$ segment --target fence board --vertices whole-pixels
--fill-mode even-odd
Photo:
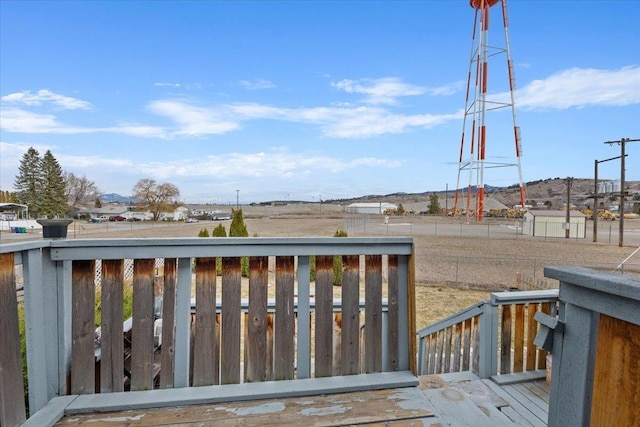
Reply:
[[[365,258],[365,361],[365,371],[369,373],[382,371],[382,328],[382,255],[367,255]]]
[[[221,321],[222,333],[221,338],[223,345],[221,345],[221,371],[220,380],[221,384],[234,384],[240,382],[240,344],[241,322],[241,259],[238,257],[224,257],[223,262],[222,287],[222,312]]]
[[[452,331],[452,327],[445,328],[444,334],[445,338],[444,342],[443,355],[443,373],[450,373],[451,357],[451,351]]]
[[[473,321],[472,333],[473,351],[472,368],[472,372],[477,373],[479,372],[480,343],[480,315],[474,316]],[[492,321],[485,317],[482,321]]]
[[[267,325],[267,298],[268,276],[268,257],[251,257],[249,261],[250,266],[249,273],[249,296],[248,317],[246,327],[248,338],[246,342],[246,352],[247,358],[245,359],[246,371],[246,382],[258,382],[267,380],[266,372],[267,350],[267,339],[266,335]]]
[[[399,324],[398,293],[398,255],[388,255],[388,300],[387,323],[387,363],[386,370],[393,372],[399,369],[398,359],[399,357]]]
[[[0,371],[3,375],[0,375],[0,425],[13,427],[21,424],[26,419],[20,348],[17,295],[13,253],[0,254],[0,350]]]
[[[162,343],[161,350],[161,365],[160,388],[172,388],[174,385],[174,375],[175,361],[174,357],[175,347],[175,316],[176,304],[177,260],[174,258],[166,258],[164,261],[164,272],[162,308],[162,324],[163,326],[161,336]]]
[[[91,260],[72,261],[72,333],[71,394],[93,394],[95,390],[95,315],[94,311],[95,297],[95,269],[94,271],[95,261]]]
[[[124,361],[123,354],[124,350],[123,329],[123,297],[124,275],[124,260],[103,260],[102,265],[101,298],[101,349],[100,372],[100,392],[119,392],[124,391]]]
[[[274,373],[273,375],[275,380],[288,380],[294,378],[294,362],[295,354],[294,347],[295,325],[294,298],[294,257],[290,256],[282,256],[276,258],[276,296],[274,350]]]
[[[359,333],[360,322],[359,307],[359,256],[355,255],[343,256],[342,289],[342,300],[341,355],[341,371],[343,375],[351,375],[360,373],[360,369],[359,356],[360,352]]]
[[[153,337],[154,309],[154,275],[155,259],[135,259],[134,264],[133,291],[133,309],[131,367],[131,391],[153,389],[154,335]]]
[[[216,309],[216,258],[210,257],[196,258],[196,306],[194,332],[193,386],[201,386],[219,384],[219,370],[217,340]]]
[[[502,374],[510,372],[511,366],[511,344],[512,318],[511,314],[512,310],[510,305],[502,305],[501,341],[500,344],[501,349],[500,358],[500,373]]]
[[[534,318],[536,312],[538,307],[538,303],[529,303],[527,309],[527,318],[528,322],[527,329],[526,356],[526,370],[528,371],[535,370],[536,364],[536,351],[537,347],[535,346],[534,341],[537,330],[537,323]]]
[[[316,259],[316,276],[315,295],[316,299],[315,322],[315,377],[326,377],[332,375],[333,355],[333,327],[334,323],[333,310],[333,256],[318,256]]]
[[[525,323],[524,308],[524,304],[517,304],[515,307],[515,327],[513,349],[514,347],[514,365],[513,372],[523,372],[524,342]]]
[[[436,350],[435,367],[435,371],[434,373],[438,374],[443,373],[443,356],[444,336],[445,334],[443,330],[438,332],[437,339]]]

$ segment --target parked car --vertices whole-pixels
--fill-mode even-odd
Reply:
[[[135,221],[142,221],[142,218],[133,216],[132,217],[128,217],[127,220],[128,221],[132,222]]]
[[[198,223],[199,221],[198,219],[194,218],[188,218],[184,221],[187,223]]]
[[[115,216],[110,216],[109,219],[110,222],[121,221],[125,221],[126,219],[126,218],[120,215],[113,215]]]

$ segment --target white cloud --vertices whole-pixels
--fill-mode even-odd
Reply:
[[[237,121],[229,120],[224,117],[224,112],[213,108],[200,107],[188,104],[184,102],[172,100],[158,100],[150,103],[147,107],[153,113],[169,118],[178,124],[179,128],[175,133],[176,135],[187,136],[197,136],[221,134],[236,130],[240,127]]]
[[[225,154],[207,156],[206,158],[157,163],[146,163],[135,166],[141,173],[164,179],[175,177],[201,176],[219,179],[245,177],[256,178],[275,177],[280,178],[285,176],[291,178],[306,176],[312,171],[328,171],[334,173],[361,167],[373,167],[396,168],[401,166],[401,161],[369,157],[346,160],[313,153],[292,153],[287,150],[276,150],[272,152],[240,153],[236,152]]]
[[[254,81],[242,80],[238,82],[238,84],[248,90],[252,90],[269,89],[277,87],[273,82],[265,79],[259,79]]]
[[[353,93],[367,95],[363,102],[370,104],[388,104],[392,105],[396,103],[396,98],[400,97],[421,95],[428,91],[426,88],[405,83],[397,78],[390,77],[388,78],[353,80],[346,79],[336,82],[332,82],[331,85],[348,93]]]
[[[42,89],[34,93],[27,91],[18,92],[6,95],[0,98],[2,102],[12,104],[22,104],[30,106],[40,106],[44,104],[51,104],[64,109],[71,110],[82,109],[86,110],[92,108],[90,103],[79,99],[58,94],[46,89]]]
[[[180,88],[182,85],[179,83],[173,83],[161,82],[158,82],[154,83],[154,86],[159,87],[169,87]]]
[[[517,107],[534,110],[547,109],[563,110],[573,107],[583,107],[591,105],[612,106],[620,106],[636,104],[640,103],[640,66],[629,66],[614,70],[574,68],[559,72],[544,79],[532,81],[517,92]]]

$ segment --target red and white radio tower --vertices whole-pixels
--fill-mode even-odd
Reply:
[[[521,207],[525,206],[525,189],[523,184],[521,166],[521,149],[520,130],[517,124],[514,94],[515,90],[515,82],[509,44],[508,23],[506,0],[470,0],[470,5],[475,11],[465,105],[454,208],[454,214],[457,213],[459,197],[461,173],[468,170],[468,179],[466,203],[466,218],[468,222],[472,212],[475,214],[476,221],[483,221],[485,186],[485,169],[501,167],[518,167],[519,187]],[[503,94],[494,91],[488,96],[489,59],[493,60],[501,54],[506,54],[507,74],[503,77],[509,81],[508,89],[509,95],[505,95],[507,91],[506,86]],[[501,4],[504,32],[503,46],[495,43],[489,44],[489,18],[492,5]],[[512,163],[498,163],[496,159],[512,158],[503,150],[501,154],[497,149],[504,148],[508,145],[498,139],[508,139],[514,137],[515,147],[515,155]],[[498,126],[492,127],[490,137],[487,130],[487,115],[490,111],[496,120],[495,124],[503,127],[502,133]],[[498,112],[505,108],[510,108],[512,113],[512,127]],[[471,200],[473,196],[472,185],[476,178],[475,205],[472,211]],[[489,139],[496,143],[493,152],[486,147]],[[497,77],[500,68],[496,68],[493,72]],[[475,79],[471,79],[475,70]],[[464,140],[468,137],[469,141]]]

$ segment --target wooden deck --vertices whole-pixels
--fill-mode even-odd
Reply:
[[[78,425],[105,426],[155,426],[159,425],[178,426],[273,426],[277,425],[300,426],[333,426],[356,425],[405,427],[416,426],[498,427],[503,426],[545,426],[548,412],[549,389],[543,380],[539,380],[499,385],[492,380],[482,380],[470,372],[422,376],[417,387],[278,399],[126,411],[117,412],[67,415],[56,426]]]

